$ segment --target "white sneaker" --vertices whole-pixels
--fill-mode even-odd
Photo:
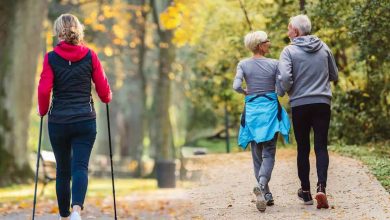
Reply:
[[[71,213],[73,214],[70,215],[70,220],[81,220],[81,217],[79,213],[75,211]]]

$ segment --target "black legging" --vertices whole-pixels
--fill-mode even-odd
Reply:
[[[329,164],[329,158],[327,146],[327,142],[330,117],[330,105],[323,103],[318,103],[314,104],[310,104],[298,106],[292,108],[292,116],[295,138],[297,142],[298,154],[297,158],[298,174],[301,184],[302,190],[310,190],[310,182],[309,178],[310,168],[309,156],[310,152],[310,131],[312,127],[314,131],[314,146],[316,157],[317,176],[318,180],[317,185],[322,183],[326,188],[328,166]]]
[[[88,184],[88,166],[91,153],[96,136],[96,119],[95,119],[65,124],[53,123],[49,122],[48,126],[49,130],[49,135],[56,161],[56,191],[58,204],[61,217],[68,217],[70,214],[69,210],[70,206],[70,200],[72,197],[72,207],[77,204],[83,209],[84,202]],[[72,188],[69,186],[72,180]]]

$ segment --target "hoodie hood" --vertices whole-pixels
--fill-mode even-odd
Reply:
[[[86,56],[89,50],[85,45],[74,45],[64,42],[66,41],[60,41],[54,49],[54,53],[55,52],[63,58],[72,62],[75,62],[80,60]]]
[[[311,53],[315,52],[319,50],[323,47],[323,44],[321,40],[317,37],[313,35],[309,35],[307,36],[303,36],[297,37],[293,39],[291,44],[299,47],[306,52]]]

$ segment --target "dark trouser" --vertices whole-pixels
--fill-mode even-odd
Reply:
[[[310,166],[309,158],[310,150],[310,131],[312,127],[314,131],[314,148],[316,156],[316,163],[318,180],[317,185],[322,183],[326,188],[328,166],[329,164],[329,158],[327,146],[327,142],[330,119],[330,105],[323,103],[318,103],[316,104],[311,104],[294,107],[292,109],[292,116],[295,138],[297,142],[298,154],[297,158],[298,174],[301,184],[302,189],[306,191],[310,189],[310,182],[309,178]]]
[[[88,184],[88,165],[91,152],[96,136],[96,119],[91,120],[66,124],[48,123],[50,140],[56,160],[56,189],[57,199],[61,217],[66,217],[70,215],[70,200],[71,196],[70,189],[70,181],[72,178],[72,207],[75,205],[83,206]]]
[[[276,145],[278,134],[279,133],[276,133],[273,139],[269,141],[263,142],[256,144],[256,142],[251,142],[251,149],[253,161],[254,169],[254,173],[258,184],[263,185],[265,186],[265,190],[266,192],[270,192],[268,184],[271,178],[271,176],[275,161]]]

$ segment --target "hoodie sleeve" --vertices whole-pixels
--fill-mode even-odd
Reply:
[[[333,55],[331,51],[329,49],[327,50],[328,54],[328,60],[329,76],[329,80],[332,81],[338,81],[338,69]]]
[[[280,80],[280,85],[281,89],[285,92],[288,92],[292,86],[293,85],[292,68],[292,60],[289,52],[287,48],[288,47],[285,47],[280,56],[278,67],[279,73],[278,80]]]
[[[99,59],[98,58],[95,52],[91,50],[92,56],[92,67],[93,65],[92,79],[95,85],[96,91],[98,95],[102,102],[106,103],[110,102],[112,98],[112,94],[109,83]]]
[[[237,65],[237,69],[235,78],[233,84],[233,88],[236,92],[240,93],[245,94],[245,92],[243,88],[241,87],[242,85],[243,80],[244,76],[243,70],[241,62]]]
[[[39,83],[38,86],[38,113],[41,117],[42,116],[46,115],[48,111],[50,101],[50,97],[51,91],[53,87],[54,75],[48,60],[48,54],[46,54],[44,58],[43,67],[40,77]]]
[[[280,73],[278,67],[278,63],[280,62],[276,61],[276,65],[275,72],[276,70],[275,78],[276,86],[275,84],[276,92],[279,95],[277,96],[283,97],[285,94],[285,92],[281,86],[281,82],[280,77],[281,79]]]

